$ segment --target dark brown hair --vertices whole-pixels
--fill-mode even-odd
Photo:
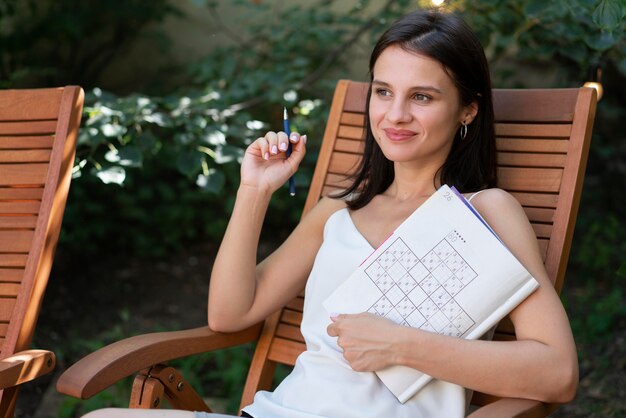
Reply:
[[[467,136],[463,139],[456,134],[448,157],[439,171],[441,183],[456,187],[461,192],[469,192],[495,186],[497,180],[494,118],[489,69],[481,43],[466,23],[458,15],[430,10],[412,12],[397,21],[380,37],[370,57],[370,87],[367,95],[364,155],[353,177],[353,184],[335,197],[348,198],[348,207],[353,210],[365,206],[374,196],[383,192],[390,186],[394,178],[394,163],[387,159],[373,137],[369,120],[369,102],[372,91],[371,84],[374,66],[381,53],[390,46],[397,45],[408,51],[433,58],[441,63],[459,91],[461,103],[466,106],[474,102],[478,103],[478,112],[472,123],[467,126]]]

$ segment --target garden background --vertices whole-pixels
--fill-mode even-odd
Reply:
[[[104,3],[69,0],[0,0],[0,88],[28,88],[79,84],[87,91],[78,145],[76,165],[56,259],[33,345],[54,350],[58,358],[57,373],[25,387],[19,399],[16,417],[73,417],[105,405],[126,405],[130,387],[127,381],[86,402],[56,395],[53,384],[60,371],[103,344],[143,332],[186,328],[206,325],[206,298],[211,264],[229,216],[238,182],[238,161],[246,144],[268,129],[280,129],[283,105],[293,114],[292,128],[308,134],[310,151],[296,177],[299,193],[292,199],[284,189],[273,197],[258,256],[266,256],[292,229],[299,217],[337,78],[367,79],[367,56],[377,36],[393,19],[416,8],[433,6],[430,1],[351,0],[271,1],[255,0],[110,0]],[[479,34],[491,64],[494,87],[578,87],[588,80],[602,81],[604,93],[598,107],[582,200],[562,299],[569,313],[579,352],[581,377],[577,398],[554,414],[561,417],[626,417],[626,206],[624,202],[626,167],[626,0],[447,0],[440,7],[460,13]],[[246,347],[180,360],[177,365],[205,396],[219,398],[224,409],[236,408],[251,348]]]

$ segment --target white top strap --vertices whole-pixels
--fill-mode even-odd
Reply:
[[[484,189],[479,191],[478,191],[474,193],[467,199],[469,203],[472,199],[477,195],[481,193],[486,190],[488,189]]]

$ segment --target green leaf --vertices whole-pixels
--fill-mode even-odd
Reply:
[[[202,154],[194,150],[186,150],[181,152],[178,156],[176,163],[177,169],[183,174],[187,176],[191,176],[197,173],[201,170],[202,166],[202,162],[204,158]]]
[[[143,163],[143,155],[141,151],[138,147],[132,146],[126,146],[118,150],[118,149],[111,150],[105,154],[105,159],[112,163],[118,164],[125,167],[141,167]]]
[[[611,32],[603,31],[603,32],[589,36],[585,37],[585,42],[588,46],[594,50],[599,51],[603,51],[607,50],[611,48],[616,44],[617,40]]]
[[[115,184],[122,185],[126,177],[126,173],[123,167],[116,166],[112,166],[100,170],[96,170],[95,174],[103,183],[108,184]]]
[[[618,0],[601,0],[600,2],[594,11],[592,17],[594,23],[604,30],[613,30],[619,27],[626,12],[626,7]]]
[[[626,262],[624,262],[619,268],[617,271],[617,274],[620,276],[624,278],[626,278]]]
[[[127,167],[141,167],[143,164],[143,155],[138,147],[129,145],[119,150],[118,156],[119,158],[118,164]]]
[[[244,151],[240,148],[230,145],[217,146],[215,150],[216,153],[215,158],[215,162],[218,164],[223,164],[237,160],[238,162],[243,157]]]
[[[208,170],[208,175],[200,174],[196,180],[196,184],[202,189],[211,193],[218,194],[222,190],[225,183],[225,177],[223,173],[213,168]]]
[[[139,149],[144,153],[150,152],[154,151],[157,147],[159,143],[158,138],[150,131],[144,131],[134,141]]]
[[[109,137],[118,137],[123,135],[127,132],[127,128],[121,125],[108,123],[107,124],[103,124],[100,129],[104,136]]]

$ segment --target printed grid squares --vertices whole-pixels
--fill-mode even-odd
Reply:
[[[369,312],[385,317],[396,323],[446,335],[460,337],[474,325],[474,321],[463,310],[453,298],[478,275],[456,251],[452,245],[444,239],[420,260],[399,237],[388,249],[366,268],[365,272],[381,291],[382,295],[375,304],[370,307]],[[447,237],[453,237],[452,242],[456,241],[454,233],[450,233]]]

